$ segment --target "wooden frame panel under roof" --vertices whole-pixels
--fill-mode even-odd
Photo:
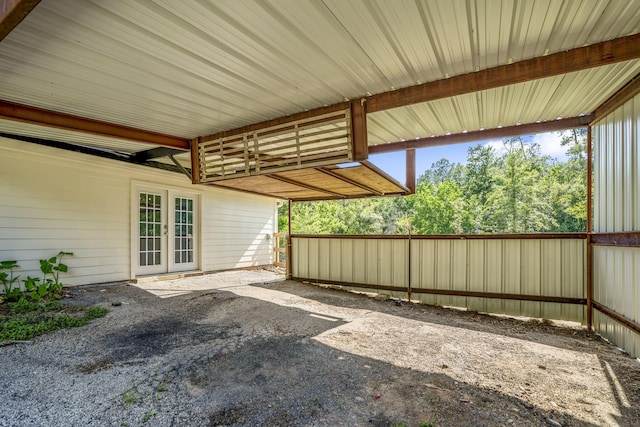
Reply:
[[[341,167],[333,166],[286,171],[275,174],[242,177],[213,182],[206,185],[221,187],[296,201],[306,201],[359,198],[377,196],[393,196],[408,195],[412,191],[366,161],[358,164]]]

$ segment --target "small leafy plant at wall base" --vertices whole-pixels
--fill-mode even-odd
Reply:
[[[59,276],[60,272],[68,272],[68,266],[62,263],[62,258],[65,256],[73,256],[73,252],[68,252],[60,251],[56,256],[49,258],[51,259],[40,260],[40,268],[43,274],[43,284],[47,293],[52,297],[56,299],[60,299],[63,285],[59,280]]]
[[[16,261],[2,261],[0,264],[0,281],[3,285],[5,296],[3,297],[9,300],[17,300],[20,296],[21,293],[19,288],[14,288],[14,283],[17,282],[20,276],[15,276],[14,278],[13,271],[14,268],[20,268]],[[9,273],[3,270],[9,270]]]

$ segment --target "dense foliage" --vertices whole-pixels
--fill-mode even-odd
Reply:
[[[562,144],[567,150],[568,161],[560,162],[541,154],[539,145],[526,143],[520,138],[505,139],[501,151],[488,146],[478,145],[469,149],[466,164],[453,163],[446,159],[437,161],[419,177],[415,194],[407,197],[396,197],[296,203],[292,204],[292,232],[314,234],[407,234],[411,225],[411,233],[418,234],[568,232],[580,232],[586,230],[586,129],[561,132]],[[280,210],[279,230],[286,232],[287,208],[286,203]]]

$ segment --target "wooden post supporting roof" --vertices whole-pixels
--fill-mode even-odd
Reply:
[[[416,154],[415,149],[407,149],[405,153],[406,159],[406,182],[405,186],[409,189],[411,194],[414,194],[416,189]]]
[[[351,125],[353,149],[353,160],[356,161],[366,160],[368,157],[368,141],[366,115],[366,104],[364,98],[359,102],[357,101],[351,102]]]
[[[41,0],[0,0],[0,42],[25,18],[40,1]]]

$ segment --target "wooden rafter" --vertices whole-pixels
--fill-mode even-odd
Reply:
[[[270,174],[269,177],[276,180],[289,184],[301,187],[310,190],[325,194],[331,195],[333,197],[343,198],[346,197],[342,194],[331,191],[311,185],[298,181],[287,178],[277,174]]]
[[[368,192],[379,196],[383,196],[383,193],[376,190],[368,186],[355,181],[340,175],[332,170],[324,167],[314,169],[323,173],[331,176],[349,184],[360,188]]]
[[[369,154],[376,154],[439,146],[493,139],[505,138],[510,137],[563,130],[587,126],[595,118],[594,114],[545,122],[527,124],[477,131],[456,134],[422,138],[412,140],[393,142],[385,144],[374,145],[369,147]]]
[[[0,42],[25,18],[40,1],[41,0],[0,0]]]
[[[173,148],[189,150],[189,139],[139,129],[72,115],[0,100],[0,118],[5,119],[58,128],[66,130],[82,132],[103,136],[119,138]]]
[[[618,38],[607,41],[531,59],[444,79],[374,95],[367,98],[367,112],[369,113],[470,93],[554,76],[593,68],[634,59],[640,58],[640,33],[634,35]]]

